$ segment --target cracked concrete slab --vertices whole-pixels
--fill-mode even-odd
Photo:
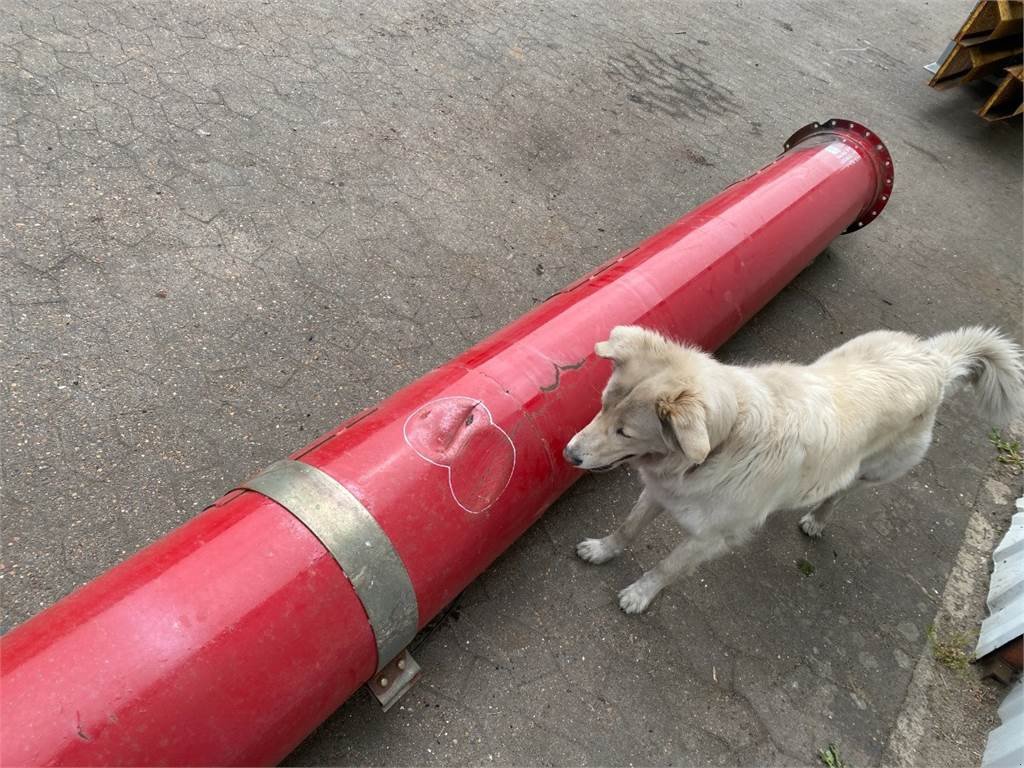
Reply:
[[[973,114],[982,97],[971,89],[931,92],[923,71],[962,21],[960,3],[732,3],[490,2],[352,4],[224,2],[4,2],[0,23],[3,446],[2,627],[7,630],[199,511],[231,485],[430,369],[771,158],[797,126],[832,115],[855,117],[883,135],[896,160],[896,193],[884,215],[863,232],[839,240],[724,348],[726,360],[808,359],[862,331],[886,326],[927,334],[969,322],[1021,327],[1020,125],[987,125]],[[849,500],[821,542],[800,537],[795,517],[777,516],[756,541],[673,588],[643,617],[627,618],[617,610],[614,593],[664,553],[654,534],[616,563],[593,569],[572,556],[576,541],[606,531],[625,514],[638,490],[627,473],[584,479],[460,598],[448,616],[416,641],[425,680],[385,717],[360,692],[290,757],[295,764],[808,764],[830,740],[857,766],[882,762],[967,525],[993,467],[984,429],[962,398],[943,410],[930,458],[903,482]],[[794,564],[804,558],[816,567],[807,577]]]

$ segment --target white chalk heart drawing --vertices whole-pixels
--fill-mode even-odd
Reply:
[[[453,396],[436,399],[420,407],[407,418],[403,427],[404,440],[416,454],[426,461],[447,470],[449,488],[456,504],[466,512],[478,514],[490,508],[509,485],[516,462],[516,448],[509,435],[495,423],[490,411],[479,398]]]

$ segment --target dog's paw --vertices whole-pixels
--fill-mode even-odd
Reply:
[[[618,592],[620,608],[628,614],[633,614],[643,612],[657,595],[659,590],[655,585],[642,578]]]
[[[576,548],[577,555],[583,560],[595,564],[600,564],[609,561],[620,553],[607,543],[605,539],[595,539],[591,538],[583,541],[578,544]]]
[[[825,524],[819,521],[810,513],[803,515],[800,521],[800,527],[804,534],[812,538],[820,538],[825,528]]]

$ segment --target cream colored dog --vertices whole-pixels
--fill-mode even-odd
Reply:
[[[645,487],[629,516],[617,530],[602,539],[585,539],[576,548],[581,559],[599,564],[619,555],[649,521],[667,510],[688,536],[665,559],[619,593],[620,606],[628,613],[642,612],[666,585],[750,537],[772,512],[781,509],[807,509],[800,526],[808,536],[819,537],[839,496],[854,487],[887,482],[902,476],[921,461],[930,445],[935,414],[945,395],[961,383],[973,383],[984,419],[1003,424],[1024,410],[1024,367],[1019,347],[995,330],[973,327],[922,339],[905,333],[878,331],[859,336],[808,365],[780,364],[745,367],[724,365],[696,348],[680,345],[641,327],[618,327],[594,348],[598,356],[612,360],[615,367],[602,396],[602,410],[564,449],[566,460],[582,469],[605,472],[627,461],[637,468]]]

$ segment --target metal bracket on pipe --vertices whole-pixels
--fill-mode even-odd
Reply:
[[[380,704],[385,713],[419,680],[421,674],[421,668],[406,648],[396,657],[367,682],[367,687]]]
[[[240,486],[259,493],[273,500],[301,521],[327,548],[351,583],[367,614],[376,642],[378,654],[378,672],[391,660],[399,658],[416,633],[418,624],[418,604],[415,592],[405,567],[387,535],[370,513],[342,484],[319,469],[299,461],[287,459],[275,463]]]

